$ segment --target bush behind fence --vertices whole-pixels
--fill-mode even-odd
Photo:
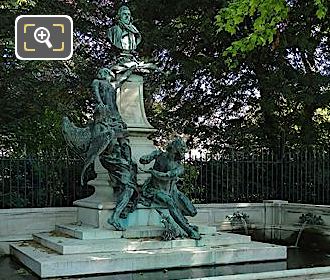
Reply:
[[[188,155],[185,161],[185,172],[181,188],[195,203],[260,202],[267,199],[280,199],[298,203],[323,204],[330,204],[330,163],[329,150],[313,151],[307,150],[288,153],[280,157],[276,154],[269,152],[252,153],[232,152],[222,155],[204,154]],[[73,201],[90,195],[93,191],[92,187],[80,186],[80,174],[82,167],[82,161],[75,159],[17,159],[3,156],[0,160],[0,208],[72,206]]]

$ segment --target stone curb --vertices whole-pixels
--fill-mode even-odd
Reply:
[[[232,279],[239,280],[250,280],[273,279],[309,279],[330,280],[330,266],[325,267],[319,267],[311,268],[297,269],[277,271],[254,273],[241,274],[221,276],[210,277],[196,278],[188,278],[191,280],[234,280]],[[188,280],[188,279],[181,279],[184,280]]]

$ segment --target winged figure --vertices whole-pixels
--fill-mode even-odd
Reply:
[[[78,127],[73,123],[66,117],[63,118],[63,122],[62,129],[64,137],[67,142],[76,152],[80,156],[84,159],[84,165],[81,174],[81,184],[84,185],[84,179],[85,173],[88,167],[93,164],[97,156],[101,155],[114,141],[115,135],[114,127],[111,118],[109,118],[109,107],[100,105],[96,109],[94,115],[94,122],[86,127],[82,128]]]

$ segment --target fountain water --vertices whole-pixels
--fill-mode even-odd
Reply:
[[[302,233],[304,230],[307,224],[307,221],[305,221],[302,225],[298,233],[294,247],[298,247],[298,244],[301,237]]]
[[[231,215],[225,217],[230,221],[230,222],[233,227],[238,226],[243,226],[245,234],[248,235],[248,230],[249,216],[245,213],[241,213],[238,211],[236,212],[235,212]]]
[[[294,247],[298,247],[299,241],[303,232],[307,225],[324,225],[324,221],[321,216],[317,216],[310,212],[306,214],[302,214],[299,218],[299,222],[301,225],[301,227],[298,233]]]

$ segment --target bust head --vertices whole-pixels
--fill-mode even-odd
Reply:
[[[125,24],[130,24],[132,19],[131,17],[131,13],[129,8],[126,6],[121,6],[118,11],[118,16],[119,20]]]

